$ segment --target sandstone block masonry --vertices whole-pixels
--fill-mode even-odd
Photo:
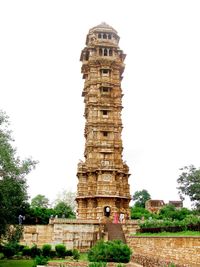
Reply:
[[[145,267],[158,267],[167,265],[169,262],[173,262],[178,267],[200,267],[200,237],[142,237],[130,236],[130,233],[135,233],[138,226],[137,221],[128,220],[125,224],[121,224],[124,232],[127,244],[129,245],[133,252],[133,262],[140,264]],[[48,243],[53,247],[57,244],[61,243],[66,245],[67,249],[73,249],[75,248],[82,252],[86,251],[90,248],[102,237],[106,236],[105,232],[103,233],[104,229],[104,225],[99,223],[97,220],[83,220],[55,219],[50,221],[49,225],[40,225],[24,226],[24,231],[23,238],[20,243],[31,247],[35,243],[39,248]]]
[[[61,243],[66,245],[67,249],[77,249],[80,251],[86,251],[90,248],[101,238],[106,237],[105,229],[103,224],[99,224],[99,221],[95,220],[81,220],[73,219],[75,220],[65,219],[61,219],[59,218],[50,220],[49,225],[28,225],[24,226],[23,238],[20,243],[26,245],[30,247],[34,244],[41,248],[45,244],[51,244],[53,248],[57,244]],[[130,220],[122,225],[123,231],[126,237],[130,235],[130,233],[135,233],[138,226],[137,221]]]
[[[200,237],[139,237],[129,236],[127,239],[127,243],[133,251],[133,260],[138,263],[144,266],[151,267],[164,266],[163,263],[173,262],[176,266],[199,267],[200,265]]]
[[[61,243],[66,245],[67,249],[72,249],[76,248],[80,251],[85,251],[92,247],[99,238],[100,232],[100,227],[98,223],[94,221],[75,220],[59,219],[50,220],[50,225],[30,225],[24,226],[23,238],[20,243],[31,247],[31,246],[35,244],[39,247],[41,247],[45,244],[51,244],[53,248],[57,244]]]

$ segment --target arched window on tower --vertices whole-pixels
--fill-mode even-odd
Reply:
[[[111,73],[110,69],[101,69],[101,76],[108,77],[109,77]]]
[[[104,207],[104,215],[107,217],[109,217],[111,213],[111,208],[109,206],[105,206],[107,207]]]
[[[108,34],[108,39],[111,39],[111,34]]]
[[[102,48],[100,48],[99,51],[99,55],[102,56]]]
[[[103,118],[107,118],[108,116],[108,110],[102,110],[102,114]]]
[[[110,89],[109,87],[104,87],[106,86],[102,87],[102,92],[105,93],[109,93]]]
[[[104,32],[103,37],[103,39],[107,39],[107,36]]]
[[[83,79],[87,79],[88,78],[88,74],[83,74]]]
[[[107,131],[103,131],[102,133],[103,137],[107,137],[108,136],[108,132]]]
[[[107,48],[104,48],[104,56],[108,56],[108,53]]]
[[[85,55],[85,60],[88,61],[89,59],[89,51],[87,51]]]
[[[98,33],[98,38],[101,39],[101,33]]]
[[[112,49],[109,49],[109,56],[112,56],[113,54],[113,53]]]

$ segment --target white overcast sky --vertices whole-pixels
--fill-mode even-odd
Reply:
[[[84,145],[84,108],[82,95],[83,83],[81,72],[80,54],[85,45],[85,41],[88,30],[104,21],[116,29],[120,37],[120,47],[127,55],[125,62],[126,66],[122,83],[124,108],[122,112],[123,124],[123,158],[127,163],[130,169],[130,175],[131,195],[137,190],[147,189],[153,199],[162,199],[166,202],[179,199],[177,191],[177,179],[180,173],[179,168],[192,164],[200,168],[200,0],[166,0],[130,1],[104,0],[98,1],[90,0],[56,1],[48,0],[20,1],[0,0],[0,106],[9,116],[18,153],[21,158],[30,156],[34,159],[39,161],[37,168],[26,178],[29,186],[28,192],[31,198],[42,193],[52,201],[56,198],[57,194],[63,190],[76,191],[77,181],[76,175],[78,159],[83,159]]]

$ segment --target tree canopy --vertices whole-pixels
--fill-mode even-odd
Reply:
[[[23,211],[26,206],[28,197],[27,192],[27,186],[25,176],[36,166],[36,162],[29,158],[22,160],[17,156],[16,148],[13,147],[14,140],[12,139],[11,132],[9,129],[9,124],[8,117],[4,112],[0,110],[0,237],[6,233],[7,225],[11,224],[16,222],[19,214],[24,212]]]
[[[199,210],[200,210],[200,168],[198,169],[195,168],[194,165],[189,165],[191,166],[186,166],[180,169],[182,172],[177,180],[178,185],[177,189],[179,190],[179,194],[182,199],[184,199],[185,196],[188,196],[193,203],[194,207]]]
[[[59,200],[57,199],[56,203],[51,207],[49,207],[49,201],[47,197],[43,195],[39,194],[31,200],[31,204],[27,205],[25,212],[25,215],[26,219],[23,224],[48,224],[51,217],[66,218],[75,218],[75,214],[70,206],[65,201]]]
[[[134,206],[137,207],[145,208],[145,204],[147,200],[151,199],[151,197],[148,191],[144,189],[140,191],[136,191],[133,196],[133,199],[135,202]]]
[[[62,201],[60,202],[54,207],[54,211],[55,213],[58,217],[71,218],[75,218],[75,214],[72,210],[71,208],[66,202]]]
[[[31,207],[34,208],[38,207],[39,208],[48,208],[49,206],[49,199],[43,195],[39,194],[38,195],[34,197],[31,201]]]
[[[72,211],[75,212],[77,207],[76,200],[75,202],[76,196],[76,192],[69,191],[65,190],[64,190],[57,195],[57,199],[55,200],[54,205],[56,205],[61,202],[63,202],[69,206],[70,208],[71,206]]]

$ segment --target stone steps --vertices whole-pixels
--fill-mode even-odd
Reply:
[[[121,224],[108,223],[105,225],[105,229],[108,233],[108,240],[120,240],[124,243],[126,243],[125,236],[123,231],[122,226]]]

